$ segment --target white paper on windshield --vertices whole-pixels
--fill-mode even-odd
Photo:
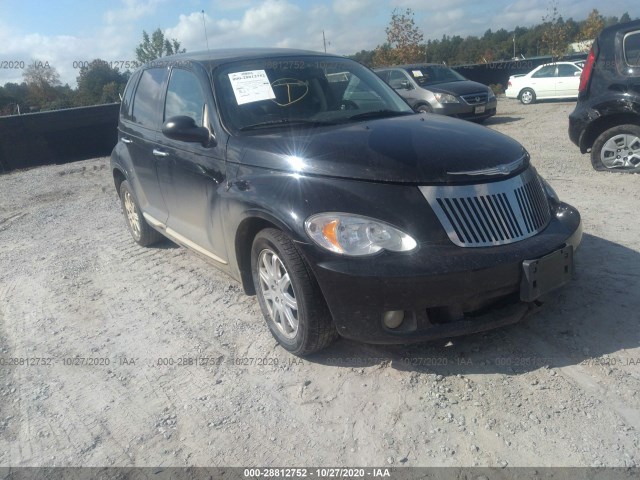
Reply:
[[[265,71],[266,70],[254,70],[249,71],[230,73],[229,77],[235,96],[238,105],[275,98],[275,95]]]
[[[412,70],[413,76],[416,77],[422,77],[423,75],[423,73],[419,70]]]

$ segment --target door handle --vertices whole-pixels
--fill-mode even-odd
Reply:
[[[130,144],[134,142],[130,139],[126,137],[122,137],[121,140],[122,142],[126,144]]]
[[[169,153],[157,149],[153,149],[153,155],[157,157],[168,157],[169,155]]]

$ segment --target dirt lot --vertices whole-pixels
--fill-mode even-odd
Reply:
[[[637,210],[640,203],[640,175],[597,173],[569,141],[566,132],[571,103],[557,102],[526,106],[501,98],[498,115],[486,125],[520,140],[532,154],[533,162],[564,199],[581,209],[586,237],[577,255],[576,281],[544,305],[542,311],[524,323],[484,334],[441,343],[391,347],[371,346],[343,340],[324,353],[300,361],[278,347],[265,326],[254,297],[245,297],[239,285],[194,255],[168,242],[152,249],[139,248],[127,234],[105,158],[0,175],[0,466],[235,466],[372,465],[443,466],[640,466],[640,229]],[[27,359],[27,364],[9,365],[11,358]],[[181,358],[198,358],[199,366]]]

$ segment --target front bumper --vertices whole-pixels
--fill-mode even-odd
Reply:
[[[507,245],[479,248],[462,248],[452,244],[432,245],[421,245],[418,251],[410,254],[385,253],[365,259],[345,258],[324,254],[311,244],[298,245],[313,269],[338,331],[342,336],[370,343],[409,343],[472,333],[519,321],[527,314],[530,306],[519,301],[523,260],[539,258],[559,248],[570,245],[577,249],[582,237],[580,214],[568,204],[558,204],[551,221],[542,232],[525,240]],[[386,328],[382,322],[383,312],[402,309],[405,313],[405,322],[397,329]]]
[[[470,105],[463,101],[461,103],[445,104],[436,103],[432,106],[434,113],[469,120],[478,119],[485,119],[495,115],[497,111],[497,100],[493,99],[484,104],[474,105]],[[481,113],[476,113],[476,107],[484,107],[484,111]]]

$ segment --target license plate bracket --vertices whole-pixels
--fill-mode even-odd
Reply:
[[[475,114],[480,114],[485,113],[485,108],[487,108],[483,105],[481,106],[476,106],[475,109]]]
[[[571,280],[573,273],[573,246],[567,246],[537,259],[524,260],[522,264],[523,273],[521,282],[520,293],[521,300],[527,302],[532,302],[541,296],[566,284]]]

